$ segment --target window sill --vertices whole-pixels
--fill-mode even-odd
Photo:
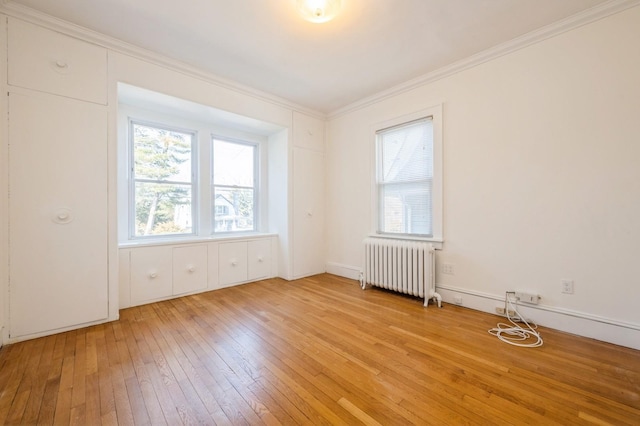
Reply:
[[[443,239],[430,237],[424,237],[405,235],[376,234],[370,234],[369,237],[408,241],[413,241],[428,242],[432,244],[434,249],[438,250],[442,250],[444,241]]]
[[[199,236],[173,237],[160,237],[134,240],[118,243],[118,248],[129,248],[153,246],[176,245],[215,242],[220,242],[244,240],[269,238],[279,235],[274,233],[242,233],[244,234],[231,235],[227,234],[222,236],[211,236],[207,237]]]

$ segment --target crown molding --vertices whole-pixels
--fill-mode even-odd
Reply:
[[[219,76],[188,64],[106,35],[52,16],[9,0],[0,0],[0,13],[29,22],[48,29],[101,46],[115,52],[130,56],[195,78],[217,86],[261,100],[283,108],[299,112],[321,119],[326,119],[326,114],[292,102],[288,100]]]
[[[366,107],[381,101],[445,78],[537,43],[634,7],[640,5],[640,0],[611,0],[599,5],[508,41],[428,73],[372,95],[333,111],[327,114],[327,119],[333,119]]]

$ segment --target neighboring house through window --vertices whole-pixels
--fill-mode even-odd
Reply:
[[[257,172],[258,156],[257,145],[252,143],[218,138],[214,137],[212,154],[213,158],[212,189],[212,196],[214,207],[214,233],[229,232],[244,232],[256,230],[257,200],[256,186],[258,171]]]

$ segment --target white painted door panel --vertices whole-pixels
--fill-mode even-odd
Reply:
[[[248,280],[255,280],[271,277],[271,239],[263,239],[259,240],[248,241]]]
[[[325,121],[296,112],[293,112],[293,136],[294,146],[324,152],[324,131]]]
[[[132,249],[130,261],[130,289],[132,305],[138,305],[143,303],[168,297],[172,295],[172,247],[148,247]]]
[[[203,290],[207,287],[208,271],[208,258],[206,245],[179,247],[173,249],[173,294],[176,295]]]
[[[247,242],[233,242],[229,243],[223,243],[219,245],[219,285],[223,287],[233,284],[247,281],[248,277],[247,270]]]
[[[11,92],[9,96],[9,160],[10,194],[9,201],[10,243],[10,334],[12,338],[107,319],[108,313],[107,223],[107,109],[102,106],[39,93],[28,94]]]
[[[8,81],[10,85],[18,86],[103,104],[107,104],[107,51],[103,48],[14,18],[10,18],[8,34]]]
[[[325,272],[324,247],[324,194],[325,190],[324,179],[324,153],[304,149],[294,148],[294,185],[293,230],[293,273],[296,278]]]

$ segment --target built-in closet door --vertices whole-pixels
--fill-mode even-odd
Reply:
[[[294,148],[294,177],[293,184],[294,188],[293,227],[293,270],[294,278],[302,277],[325,272],[324,239],[324,202],[325,196],[324,173],[324,156],[322,152],[299,148]]]
[[[9,159],[10,195],[9,199],[10,243],[10,337],[15,338],[106,319],[108,315],[107,227],[107,110],[104,106],[45,93],[17,90],[9,94]]]

